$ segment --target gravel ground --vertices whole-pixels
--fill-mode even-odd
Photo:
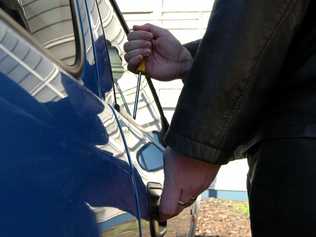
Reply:
[[[248,204],[246,202],[230,201],[223,200],[211,198],[201,202],[200,210],[198,216],[198,221],[196,233],[196,237],[251,237],[250,229]]]

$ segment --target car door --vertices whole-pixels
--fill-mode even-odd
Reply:
[[[145,184],[158,184],[161,188],[164,180],[163,169],[163,155],[164,147],[161,139],[168,125],[164,116],[156,94],[152,85],[151,80],[146,80],[143,76],[139,88],[137,87],[137,76],[127,70],[127,64],[124,59],[124,51],[123,46],[127,39],[128,28],[114,0],[96,0],[98,4],[102,24],[112,67],[113,79],[115,93],[106,94],[106,101],[111,104],[116,104],[118,109],[117,116],[123,131],[131,161],[137,172],[142,178]],[[180,215],[169,222],[168,227],[167,236],[193,236],[196,219],[196,205],[188,209]],[[162,236],[166,229],[164,225],[159,226],[159,224],[142,220],[142,232],[143,236]],[[138,103],[138,107],[136,119],[131,116],[134,114],[135,103]],[[135,100],[138,89],[139,91],[139,101]],[[159,228],[154,229],[154,225]]]
[[[46,0],[32,1],[24,0],[14,2],[10,1],[8,6],[2,7],[6,12],[0,11],[0,56],[1,108],[8,104],[22,121],[6,119],[9,114],[1,118],[2,133],[1,140],[3,178],[11,180],[2,187],[7,187],[14,184],[21,199],[28,197],[30,202],[17,205],[8,214],[12,219],[10,224],[20,219],[24,221],[15,224],[25,227],[25,232],[19,232],[19,228],[10,228],[13,233],[6,233],[1,236],[15,236],[34,232],[48,236],[73,236],[50,228],[49,223],[58,220],[62,223],[68,223],[70,218],[61,215],[60,205],[51,205],[53,201],[49,202],[51,196],[58,196],[69,206],[78,205],[74,210],[81,210],[88,215],[90,208],[96,212],[100,230],[104,236],[139,236],[140,231],[139,224],[140,211],[137,206],[136,193],[136,185],[140,193],[144,185],[133,170],[120,132],[120,128],[112,108],[101,101],[102,95],[112,87],[105,79],[110,76],[104,61],[98,65],[97,43],[93,37],[95,26],[90,14],[91,7],[85,0],[69,1],[50,1]],[[71,233],[85,233],[92,237],[97,231],[87,219],[83,224],[72,223]],[[45,161],[30,155],[38,150],[49,157]],[[11,148],[12,140],[23,139],[19,149]],[[2,203],[12,203],[12,198],[2,194]],[[15,171],[10,173],[10,167],[14,169],[24,167],[23,176]],[[51,221],[45,216],[47,208],[56,215],[51,217]],[[29,193],[30,184],[38,191],[38,195]],[[54,153],[62,151],[71,152],[68,156]],[[11,124],[15,124],[9,132],[5,127]],[[35,221],[39,221],[37,227],[31,228]],[[89,210],[83,203],[89,203]],[[1,228],[4,232],[9,229]],[[34,213],[38,213],[36,219]]]
[[[78,8],[83,11],[79,14],[83,23],[86,19],[87,21],[85,28],[90,29],[91,36],[91,40],[84,40],[86,42],[86,48],[92,51],[93,50],[96,76],[96,84],[91,87],[91,84],[86,84],[91,90],[103,100],[105,101],[106,97],[110,97],[113,92],[110,89],[113,84],[109,56],[103,31],[98,7],[96,1],[90,0],[82,1],[78,0],[79,4],[85,4],[87,11],[87,15],[82,6]],[[125,139],[119,123],[118,126],[115,130],[118,136],[119,134],[123,140],[120,139],[121,151],[124,151],[124,156],[127,162],[128,161],[131,168],[131,181],[134,186],[134,197],[135,210],[139,210],[133,216],[127,213],[122,212],[122,210],[115,210],[112,208],[99,208],[95,209],[98,214],[98,222],[104,236],[136,236],[141,232],[140,223],[140,215],[141,215],[138,204],[138,198],[143,198],[147,203],[147,193],[143,185],[142,180],[138,177],[138,173],[133,171],[133,166],[130,160],[128,149],[123,141]],[[135,190],[138,182],[140,185],[138,190]],[[109,215],[109,210],[112,210],[112,215]],[[105,216],[102,216],[102,212],[105,212]],[[119,188],[126,189],[123,186]]]

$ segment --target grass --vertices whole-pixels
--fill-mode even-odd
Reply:
[[[233,209],[239,212],[240,213],[241,213],[247,217],[249,217],[250,213],[249,212],[249,206],[247,202],[237,202],[239,203],[234,203],[233,205]]]

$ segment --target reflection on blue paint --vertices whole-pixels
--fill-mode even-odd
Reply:
[[[127,213],[125,213],[120,215],[119,215],[112,218],[104,222],[98,224],[99,228],[100,231],[102,232],[107,231],[116,226],[122,223],[127,223],[136,219],[131,215]]]
[[[98,235],[95,216],[86,205],[114,207],[130,213],[135,216],[140,211],[142,217],[149,218],[148,198],[146,188],[137,170],[131,170],[131,166],[123,159],[125,153],[116,147],[119,135],[117,125],[112,112],[95,95],[99,95],[110,89],[111,81],[110,65],[106,53],[104,37],[101,33],[94,40],[91,33],[92,27],[89,21],[84,0],[76,1],[80,17],[79,32],[84,40],[83,67],[76,79],[62,69],[33,45],[4,20],[0,19],[0,152],[0,185],[1,189],[0,198],[0,237],[34,236],[45,236],[50,237],[61,236],[74,237],[89,236],[93,237]],[[135,187],[138,188],[140,201],[145,208],[139,211],[134,200]],[[119,156],[114,157],[112,150],[108,152],[110,145],[119,151]],[[111,139],[117,142],[106,146]],[[133,185],[131,177],[132,172],[135,176]],[[97,55],[92,54],[96,50]],[[91,89],[92,93],[87,88]]]
[[[0,228],[0,236],[41,236],[43,232],[53,228],[50,234],[45,232],[45,236],[81,236],[78,231],[95,233],[96,225],[94,218],[85,204],[87,202],[95,206],[106,206],[115,207],[131,213],[136,216],[137,211],[134,198],[134,187],[131,180],[131,170],[129,165],[124,161],[111,156],[103,151],[96,148],[94,144],[103,144],[108,142],[106,129],[96,114],[88,116],[79,116],[69,96],[56,102],[40,103],[32,97],[16,83],[4,75],[0,73],[0,147],[1,153],[0,180],[1,192],[0,199],[1,211],[0,222],[6,226]],[[147,196],[144,184],[137,173],[136,184],[142,192],[142,200],[147,203]],[[21,225],[21,229],[12,228],[22,219],[26,219]]]

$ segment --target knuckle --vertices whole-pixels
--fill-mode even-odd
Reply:
[[[153,25],[149,23],[147,23],[143,26],[148,27],[152,27]]]
[[[145,41],[144,43],[145,47],[150,48],[151,48],[151,44],[152,45],[150,41]]]

